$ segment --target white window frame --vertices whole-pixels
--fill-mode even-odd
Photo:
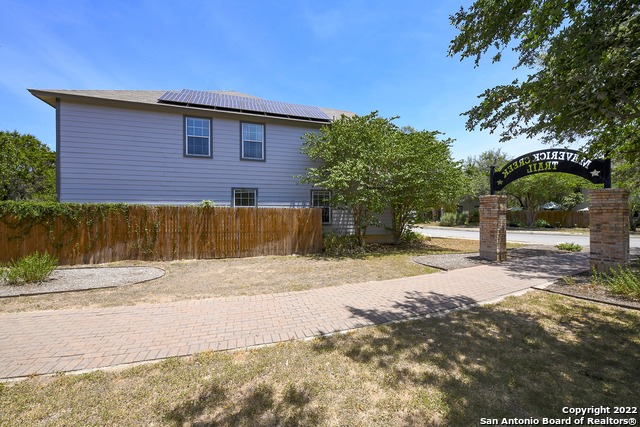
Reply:
[[[266,127],[264,123],[244,122],[240,122],[240,160],[266,161]],[[262,130],[262,141],[245,138],[245,125],[254,126],[260,126]],[[261,143],[261,157],[249,157],[245,155],[245,141],[255,143]]]
[[[329,190],[311,190],[311,206],[314,207],[321,208],[324,212],[324,209],[328,209],[328,222],[325,222],[323,217],[322,225],[331,225],[332,221],[332,208],[330,205],[325,207],[326,206],[319,206],[315,205],[315,201],[314,194],[319,193],[326,193],[327,197],[331,197],[331,191]]]
[[[236,187],[232,188],[232,207],[257,207],[258,205],[258,189],[256,188],[247,188]],[[252,206],[237,206],[236,203],[236,192],[242,192],[251,193],[251,191],[254,195],[254,205]]]
[[[206,117],[184,116],[184,157],[197,157],[212,158],[212,126],[211,119]],[[208,154],[201,154],[189,153],[189,145],[188,143],[189,137],[200,138],[207,140],[207,146]],[[189,132],[189,126],[188,124],[190,119],[193,120],[199,120],[207,122],[208,126],[208,136],[201,135],[191,134]]]

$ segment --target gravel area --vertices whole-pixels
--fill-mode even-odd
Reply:
[[[452,254],[430,255],[414,257],[413,261],[419,264],[444,270],[451,270],[471,267],[479,265],[492,263],[492,261],[481,259],[478,253],[454,253]],[[521,247],[507,250],[507,259],[512,259],[550,255],[567,252],[560,250],[553,246],[545,245],[528,245]],[[588,245],[582,251],[589,251]]]
[[[55,270],[49,278],[42,282],[23,285],[0,285],[0,297],[11,297],[86,290],[101,288],[109,288],[139,283],[155,279],[165,275],[165,271],[159,268],[151,267],[97,267],[93,268],[67,268]]]

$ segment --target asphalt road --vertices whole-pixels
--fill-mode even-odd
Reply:
[[[560,242],[576,243],[582,246],[589,245],[589,234],[571,234],[563,232],[519,231],[513,231],[507,230],[507,241],[555,245]],[[434,237],[443,237],[462,238],[479,240],[479,228],[464,229],[441,227],[419,227],[414,229],[415,233],[428,234]],[[632,235],[630,238],[630,247],[640,248],[640,236]]]

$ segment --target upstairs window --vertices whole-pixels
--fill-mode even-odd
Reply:
[[[265,160],[264,131],[264,124],[245,123],[241,123],[241,159],[258,160]]]
[[[233,196],[233,207],[257,207],[257,189],[235,188],[232,190]]]
[[[312,207],[318,208],[322,208],[322,224],[331,224],[331,207],[329,203],[329,199],[331,196],[331,192],[324,190],[312,190],[311,194],[312,198]]]
[[[211,157],[211,121],[208,119],[185,117],[185,156],[192,156]]]

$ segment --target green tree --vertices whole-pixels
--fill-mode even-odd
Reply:
[[[308,155],[310,159],[318,163],[317,167],[307,169],[307,174],[299,182],[331,190],[332,195],[329,201],[335,208],[349,210],[353,218],[354,232],[362,246],[368,225],[377,224],[375,214],[381,213],[385,207],[384,195],[381,187],[382,169],[381,155],[384,151],[384,147],[397,131],[397,127],[392,123],[393,119],[379,118],[376,111],[368,115],[349,117],[343,115],[329,126],[323,126],[318,133],[304,133],[302,152]]]
[[[478,156],[469,157],[464,161],[463,166],[464,173],[468,180],[469,184],[465,193],[461,199],[462,202],[469,202],[476,199],[480,196],[490,194],[490,166],[499,166],[508,162],[512,158],[499,149],[494,149],[482,153]]]
[[[540,173],[518,179],[510,183],[503,189],[501,193],[506,195],[514,201],[526,212],[531,227],[533,227],[537,212],[542,205],[549,202],[555,202],[560,204],[565,195],[572,193],[589,182],[581,178],[573,175],[561,173]]]
[[[55,200],[56,192],[55,187],[56,177],[55,167],[56,155],[49,148],[32,135],[28,134],[20,134],[16,131],[12,132],[2,131],[0,135],[0,201],[11,200],[27,200],[31,199],[46,200]]]
[[[465,178],[460,163],[453,160],[450,153],[451,139],[441,140],[437,138],[438,132],[400,130],[391,139],[381,160],[384,164],[382,185],[384,189],[384,198],[391,211],[394,244],[400,243],[403,235],[415,222],[418,214],[439,206],[456,204],[465,187]]]
[[[629,220],[631,229],[635,231],[640,223],[640,216],[635,216],[636,212],[640,211],[640,163],[631,163],[622,156],[613,159],[612,166],[612,182],[613,186],[621,188],[626,188],[630,190],[629,202],[630,206]]]
[[[604,154],[609,149],[624,153],[634,162],[640,155],[640,5],[636,0],[530,0],[510,1],[476,0],[467,10],[463,9],[450,17],[451,22],[460,32],[450,44],[449,56],[460,55],[461,59],[474,58],[477,67],[482,56],[495,47],[492,62],[500,61],[503,50],[509,46],[520,56],[514,68],[524,67],[533,70],[525,81],[518,81],[488,89],[480,95],[481,103],[463,114],[468,116],[467,129],[501,129],[501,141],[506,141],[521,135],[540,137],[543,142],[553,144],[580,142],[591,157]]]

